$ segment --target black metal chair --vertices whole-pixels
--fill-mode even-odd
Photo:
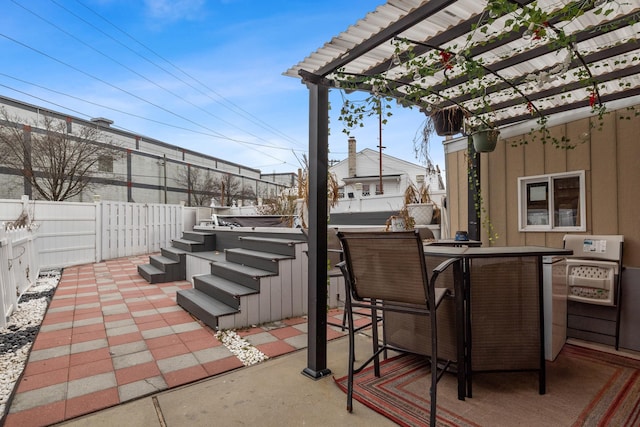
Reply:
[[[435,284],[439,274],[450,266],[454,269],[455,280],[462,280],[461,260],[454,258],[446,260],[435,268],[430,278],[427,271],[421,238],[415,230],[405,232],[338,232],[344,253],[344,261],[338,264],[344,275],[347,289],[345,305],[349,334],[349,359],[347,397],[347,410],[352,412],[353,377],[373,361],[375,375],[380,377],[380,354],[387,350],[408,353],[415,353],[407,348],[401,348],[378,340],[378,311],[381,311],[384,323],[384,311],[429,317],[427,322],[431,337],[431,346],[430,425],[435,427],[437,382],[452,361],[443,361],[439,365],[437,346],[437,325],[435,312],[443,298],[452,292],[446,288],[436,288]],[[373,354],[357,368],[354,356],[355,334],[353,326],[353,317],[354,309],[369,308],[372,312],[372,328]]]

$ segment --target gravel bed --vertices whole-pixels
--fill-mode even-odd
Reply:
[[[8,320],[6,327],[0,328],[0,421],[8,409],[7,404],[12,394],[18,380],[23,371],[33,342],[39,330],[43,318],[60,279],[61,270],[52,270],[41,273],[35,284],[24,293],[18,302],[17,308],[12,314]]]
[[[242,362],[244,366],[250,366],[261,362],[269,358],[259,350],[253,346],[247,341],[241,337],[233,330],[216,331],[215,337],[220,341]]]

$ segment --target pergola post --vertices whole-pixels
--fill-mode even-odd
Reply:
[[[308,239],[308,352],[307,366],[302,373],[307,376],[316,379],[321,378],[331,373],[327,366],[327,227],[328,223],[327,219],[328,135],[328,123],[329,105],[328,98],[329,88],[320,85],[309,83],[309,130],[308,217],[309,226]]]

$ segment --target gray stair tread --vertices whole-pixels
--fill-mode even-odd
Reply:
[[[205,243],[192,240],[184,239],[174,239],[171,241],[176,242],[177,242],[189,245],[205,245],[203,244]]]
[[[143,270],[147,273],[151,275],[154,274],[164,274],[165,272],[150,264],[141,264],[137,267]]]
[[[164,256],[160,255],[152,255],[148,258],[152,258],[162,264],[168,265],[175,264],[180,264],[180,262]]]
[[[188,230],[190,231],[186,231],[186,233],[192,233],[194,234],[207,236],[217,234],[214,232],[205,231],[199,230]]]
[[[179,255],[188,253],[188,252],[182,249],[174,247],[163,247],[162,250]]]
[[[195,289],[189,289],[178,291],[181,295],[183,297],[212,315],[218,316],[236,313],[239,311]]]
[[[247,249],[241,248],[234,248],[232,249],[227,249],[226,252],[230,252],[240,254],[249,255],[257,258],[269,260],[278,260],[289,259],[293,258],[292,256],[266,252]]]
[[[259,293],[259,291],[220,277],[212,275],[201,275],[197,276],[194,276],[194,281],[197,277],[198,280],[216,287],[221,290],[231,295],[238,296],[254,294]]]
[[[240,236],[239,239],[240,240],[256,241],[265,242],[278,243],[286,245],[291,245],[304,242],[301,240],[292,239],[272,238],[263,237],[245,236]]]
[[[231,262],[223,261],[218,262],[212,263],[212,266],[220,266],[227,269],[240,273],[254,277],[273,276],[278,274],[268,271]]]

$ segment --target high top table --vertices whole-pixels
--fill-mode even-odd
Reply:
[[[537,371],[539,375],[539,394],[545,394],[546,386],[543,298],[542,256],[572,256],[572,250],[533,246],[491,247],[452,247],[426,244],[424,248],[426,258],[462,258],[464,267],[462,289],[455,289],[455,307],[458,370],[463,370],[458,376],[458,398],[472,397],[472,373],[477,372],[518,371]]]

